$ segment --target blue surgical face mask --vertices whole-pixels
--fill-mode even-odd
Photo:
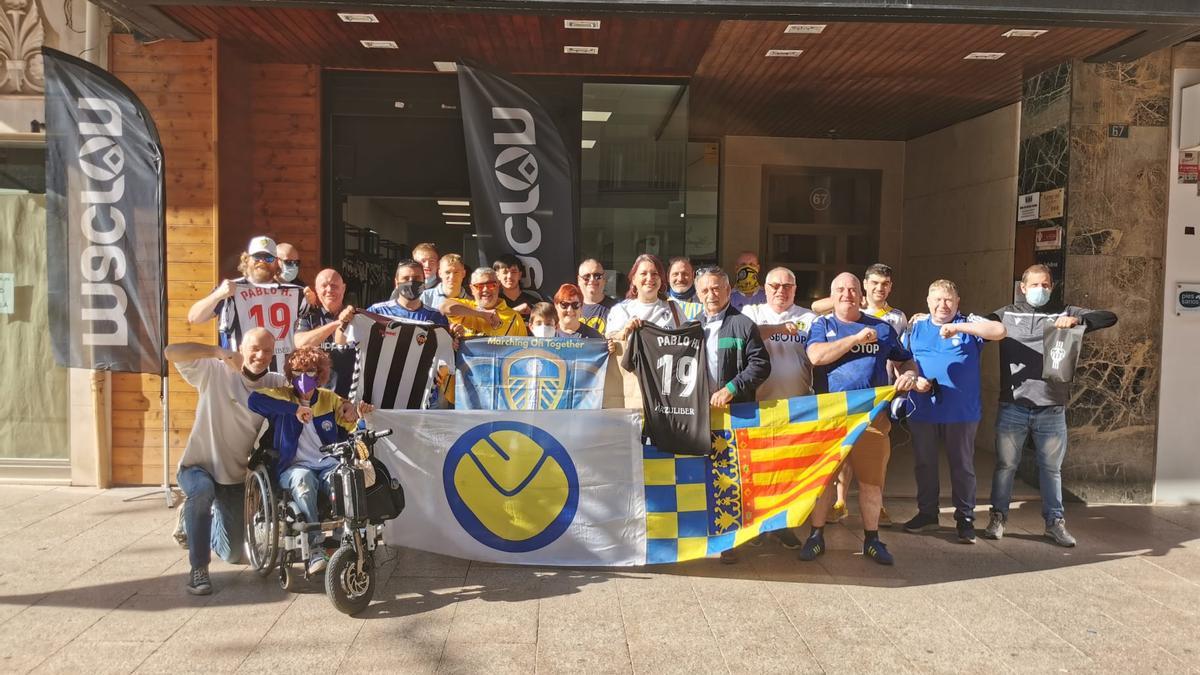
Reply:
[[[297,393],[303,397],[308,397],[317,387],[317,379],[305,373],[295,376],[292,382]]]
[[[1026,301],[1034,307],[1039,307],[1043,306],[1049,302],[1051,294],[1051,289],[1044,287],[1034,287],[1026,290],[1025,295]]]

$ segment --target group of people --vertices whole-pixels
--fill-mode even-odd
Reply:
[[[889,305],[894,271],[884,263],[870,266],[861,279],[848,271],[834,278],[828,295],[806,307],[796,304],[796,275],[780,266],[761,274],[759,256],[746,250],[736,258],[734,277],[715,265],[696,268],[688,258],[672,258],[666,265],[654,255],[640,254],[629,269],[626,297],[618,300],[604,293],[609,277],[601,261],[590,258],[579,263],[576,283],[563,283],[550,299],[522,286],[523,267],[517,257],[505,255],[468,273],[460,254],[440,255],[433,244],[420,244],[397,266],[392,296],[365,309],[392,319],[442,325],[458,340],[481,336],[575,337],[607,340],[610,353],[620,354],[632,333],[645,324],[673,330],[695,321],[702,324],[711,406],[895,385],[913,439],[918,512],[902,526],[908,532],[922,532],[939,528],[939,453],[944,449],[949,461],[958,541],[976,543],[974,441],[982,413],[980,372],[983,344],[999,340],[1001,386],[989,520],[982,536],[998,540],[1004,536],[1015,473],[1026,441],[1033,436],[1047,537],[1063,547],[1076,544],[1065,523],[1060,474],[1067,443],[1065,415],[1069,386],[1042,378],[1043,333],[1046,326],[1104,328],[1117,322],[1112,312],[1086,309],[1054,301],[1052,271],[1039,264],[1024,270],[1019,287],[1022,299],[984,315],[961,311],[957,285],[942,278],[929,284],[926,310],[911,317]],[[354,360],[352,318],[357,309],[345,303],[346,285],[336,269],[319,270],[311,287],[298,281],[295,248],[257,236],[240,259],[241,278],[225,281],[188,311],[193,324],[219,317],[220,346],[185,344],[169,346],[166,356],[200,393],[195,425],[179,467],[179,483],[186,496],[179,540],[189,548],[192,568],[190,592],[211,592],[207,569],[211,549],[229,561],[241,554],[241,492],[247,455],[266,419],[274,422],[274,447],[284,449],[276,468],[281,483],[305,499],[312,511],[330,463],[315,450],[370,409],[347,403]],[[810,562],[825,553],[824,525],[846,518],[848,486],[857,478],[866,557],[889,566],[895,560],[879,537],[879,527],[892,525],[881,500],[891,447],[891,417],[880,414],[856,443],[833,488],[824,491],[813,512],[807,536],[787,530],[775,533],[781,544]],[[298,286],[304,294],[294,335],[295,351],[272,373],[273,336],[261,327],[242,331],[230,304],[237,284]],[[636,378],[624,372],[623,406],[641,407]],[[325,553],[315,546],[309,572],[322,570]],[[721,561],[737,562],[736,551],[727,551]]]

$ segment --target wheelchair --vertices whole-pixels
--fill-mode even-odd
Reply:
[[[318,501],[319,522],[307,523],[289,492],[275,483],[271,466],[278,457],[273,448],[258,448],[251,457],[245,488],[245,543],[251,568],[264,579],[278,567],[279,582],[284,591],[295,592],[308,577],[305,564],[312,551],[308,535],[318,531],[340,541],[325,570],[325,591],[336,608],[343,613],[354,615],[366,608],[372,599],[376,583],[375,550],[381,545],[384,522],[398,515],[403,506],[403,491],[384,466],[373,455],[374,442],[391,434],[392,430],[370,431],[361,427],[345,440],[321,447],[321,453],[337,457],[338,463],[331,475],[332,492],[327,500],[322,494]],[[371,461],[376,481],[366,488],[364,471],[355,464],[360,459]]]

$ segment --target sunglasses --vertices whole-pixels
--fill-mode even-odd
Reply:
[[[477,290],[494,289],[498,286],[498,282],[490,281],[491,282],[475,283],[471,283],[471,288]]]
[[[574,302],[559,302],[558,305],[561,309],[565,310],[569,309],[573,309],[577,310],[581,308],[582,304],[581,302],[576,301]]]
[[[579,279],[586,281],[593,281],[600,280],[604,278],[604,273],[588,273],[579,275]]]
[[[301,263],[301,261],[297,259],[292,260],[284,259],[280,259],[280,263],[284,265],[295,266],[299,266]]]
[[[795,288],[795,284],[785,283],[782,284],[778,283],[768,283],[766,286],[772,290],[787,289]]]
[[[252,256],[255,260],[268,263],[272,263],[277,260],[276,256],[270,254],[262,253],[257,253]]]

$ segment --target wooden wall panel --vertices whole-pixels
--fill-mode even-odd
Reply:
[[[253,221],[257,230],[297,246],[303,261],[301,276],[310,283],[322,265],[320,226],[321,218],[320,152],[321,136],[320,109],[320,68],[309,65],[277,64],[252,64],[250,68],[250,91],[255,92],[250,103],[250,122],[253,138],[251,157],[254,175],[253,204]]]
[[[235,275],[237,256],[251,236],[262,233],[298,246],[305,262],[304,278],[311,281],[320,266],[320,71],[316,66],[252,64],[228,45],[212,40],[193,43],[169,42],[139,45],[128,36],[114,36],[110,45],[112,69],[144,101],[161,133],[166,158],[168,339],[215,343],[215,322],[192,326],[185,321],[190,305],[210,292],[220,278]],[[113,481],[119,485],[158,484],[162,477],[163,414],[159,399],[160,381],[156,376],[119,374],[113,376]],[[170,409],[168,432],[171,476],[193,424],[197,393],[173,371],[169,379]]]
[[[216,188],[215,41],[188,42],[165,41],[141,46],[127,35],[114,35],[110,43],[110,69],[142,99],[159,129],[164,149],[166,172],[167,224],[168,332],[170,341],[192,340],[208,342],[215,340],[215,325],[188,326],[185,317],[187,307],[210,291],[215,283]],[[111,474],[116,485],[158,484],[162,477],[162,411],[159,400],[160,380],[155,376],[114,373],[112,400],[113,449]],[[172,370],[168,381],[171,407],[169,431],[172,473],[191,428],[197,393]]]

